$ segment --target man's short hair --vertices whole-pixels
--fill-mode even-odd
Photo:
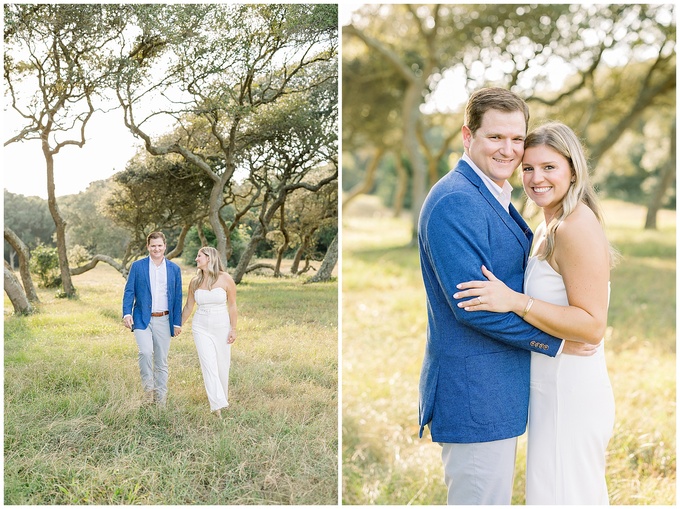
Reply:
[[[512,91],[498,87],[489,87],[475,91],[470,97],[467,103],[465,111],[465,124],[470,130],[473,135],[481,127],[483,116],[488,110],[493,109],[509,113],[516,111],[524,113],[526,128],[528,128],[529,118],[529,109],[527,104],[522,98]]]
[[[162,239],[163,243],[166,244],[166,240],[165,236],[162,232],[158,231],[154,231],[156,232],[151,232],[147,237],[147,247],[153,239]]]

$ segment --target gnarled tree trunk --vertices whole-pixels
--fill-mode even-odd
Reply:
[[[35,309],[34,308],[29,301],[24,290],[19,281],[7,262],[5,260],[4,267],[4,288],[6,293],[10,299],[14,308],[15,314],[25,315],[33,313]]]
[[[108,264],[115,268],[118,271],[125,277],[126,277],[127,268],[122,264],[117,262],[109,256],[105,255],[97,254],[86,264],[78,267],[72,268],[70,270],[71,275],[77,275],[82,274],[94,268],[100,261]]]
[[[54,161],[53,152],[50,148],[45,135],[43,141],[43,150],[46,160],[47,171],[48,205],[50,212],[55,224],[57,249],[59,261],[59,266],[64,294],[69,298],[74,298],[76,295],[76,290],[72,282],[68,259],[66,243],[66,222],[60,212],[57,202],[55,190],[54,169]]]
[[[170,260],[180,255],[183,251],[186,237],[192,225],[184,225],[179,236],[176,247],[169,253],[166,254],[166,259]]]
[[[6,226],[4,227],[4,238],[9,243],[16,253],[19,259],[19,268],[25,294],[29,302],[35,303],[39,303],[39,298],[31,276],[29,267],[30,253],[28,248],[26,245],[13,230]]]
[[[336,234],[328,249],[321,266],[316,275],[309,279],[306,283],[322,282],[329,281],[338,259],[338,234]]]
[[[675,177],[676,145],[676,123],[674,120],[672,128],[672,134],[670,140],[670,146],[669,157],[661,171],[661,176],[652,194],[648,207],[644,229],[657,229],[657,213],[662,206],[664,198],[668,189],[671,185]]]
[[[376,150],[371,159],[365,171],[363,180],[357,184],[350,190],[347,192],[342,201],[342,207],[343,209],[353,200],[359,195],[369,193],[374,185],[378,167],[381,160],[386,151],[385,147],[381,146],[374,149]]]
[[[277,257],[275,269],[274,274],[275,277],[281,277],[281,267],[283,256],[285,252],[288,248],[290,241],[290,237],[286,227],[285,220],[285,203],[281,205],[280,212],[280,223],[279,228],[283,236],[284,240],[282,244],[277,251]]]

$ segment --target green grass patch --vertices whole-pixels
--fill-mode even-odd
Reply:
[[[427,431],[422,439],[418,438],[418,381],[424,349],[427,317],[417,248],[410,247],[410,220],[394,219],[374,207],[371,214],[357,215],[345,214],[343,221],[342,325],[342,498],[344,504],[437,505],[447,503],[439,446],[432,443]],[[607,475],[611,505],[674,505],[676,501],[676,426],[675,325],[676,293],[675,212],[661,211],[658,231],[643,231],[644,208],[619,202],[604,203],[608,236],[623,256],[619,266],[611,273],[612,289],[606,342],[608,367],[616,399],[616,427],[608,448]],[[516,466],[513,504],[524,504],[526,436],[520,437]],[[369,202],[355,209],[371,210]]]
[[[171,345],[168,407],[143,407],[134,336],[122,326],[120,315],[124,279],[110,267],[102,265],[73,279],[78,291],[78,299],[60,299],[41,289],[39,312],[26,318],[10,315],[11,305],[5,296],[4,457],[4,502],[11,505],[142,504],[184,505],[195,504],[336,505],[338,498],[338,282],[304,285],[301,280],[249,276],[236,288],[239,311],[239,337],[233,347],[230,380],[230,406],[223,421],[211,416],[189,323]],[[183,267],[185,292],[194,270]]]

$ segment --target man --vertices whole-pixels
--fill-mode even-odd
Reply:
[[[467,312],[457,307],[454,296],[457,283],[485,279],[481,271],[482,264],[514,290],[522,292],[524,274],[533,236],[531,230],[511,203],[511,186],[507,181],[522,161],[529,117],[528,105],[516,94],[501,88],[486,88],[473,93],[467,105],[462,133],[465,153],[454,169],[433,186],[423,205],[419,222],[419,241],[421,268],[427,296],[428,322],[427,342],[420,380],[419,422],[421,438],[425,425],[429,427],[432,439],[441,444],[449,504],[483,505],[492,504],[509,505],[511,501],[517,437],[524,433],[527,424],[531,350],[554,357],[562,347],[562,340],[541,332],[513,313]]]
[[[153,232],[147,236],[147,248],[149,256],[132,263],[124,291],[123,302],[123,321],[125,326],[133,331],[138,347],[138,361],[146,402],[155,402],[161,406],[165,405],[167,396],[168,364],[168,356],[171,337],[180,335],[181,329],[182,284],[180,267],[165,258],[166,242],[163,232]]]

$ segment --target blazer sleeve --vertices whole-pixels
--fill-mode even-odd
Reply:
[[[459,300],[453,298],[458,283],[474,280],[486,280],[480,270],[483,264],[504,281],[504,275],[512,274],[510,286],[516,291],[522,292],[525,257],[523,249],[512,233],[508,231],[508,245],[491,245],[490,225],[496,212],[483,201],[464,193],[452,193],[441,199],[435,206],[425,227],[428,249],[428,255],[449,308],[459,322],[496,340],[522,349],[555,356],[561,347],[562,340],[537,329],[513,313],[496,313],[484,311],[469,312],[456,306]]]
[[[132,310],[135,298],[134,299],[135,287],[135,282],[137,271],[137,267],[136,263],[133,263],[128,274],[128,277],[124,289],[122,312],[123,312],[123,317],[127,315],[132,315]]]
[[[173,263],[173,270],[174,276],[172,298],[172,303],[170,304],[172,307],[173,325],[177,327],[181,327],[182,303],[182,283],[181,270],[178,265]]]

